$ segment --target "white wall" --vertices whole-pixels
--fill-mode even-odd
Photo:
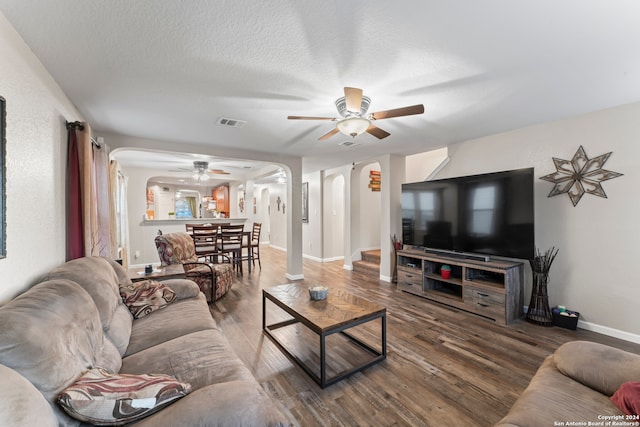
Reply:
[[[323,259],[323,218],[322,211],[323,207],[322,198],[322,172],[316,172],[303,175],[302,180],[309,183],[308,193],[309,199],[308,213],[309,219],[308,223],[303,223],[303,251],[305,257],[320,261]]]
[[[288,250],[287,239],[287,212],[291,207],[287,198],[286,184],[275,184],[269,185],[270,211],[269,216],[270,220],[270,234],[269,239],[270,245],[280,249]],[[280,200],[279,209],[277,204],[278,197]]]
[[[332,174],[325,177],[323,181],[324,190],[323,193],[323,260],[336,260],[344,257],[344,216],[345,182],[342,174]]]
[[[379,163],[375,162],[363,168],[360,174],[360,201],[362,205],[360,212],[360,221],[356,226],[360,226],[360,234],[361,238],[360,245],[360,250],[380,249],[380,222],[382,206],[381,191],[372,191],[368,186],[370,182],[369,174],[371,170],[377,171],[381,170]]]
[[[448,150],[445,146],[445,148],[438,149],[426,152],[408,156],[406,157],[405,162],[406,168],[405,183],[408,183],[424,181],[439,167],[445,163],[448,157]]]
[[[535,227],[536,245],[543,251],[553,246],[560,249],[550,273],[549,293],[551,305],[561,304],[581,313],[581,326],[634,341],[640,340],[640,325],[636,315],[640,300],[640,293],[635,275],[640,254],[638,216],[640,200],[637,196],[640,179],[640,119],[640,102],[555,122],[551,122],[449,146],[450,161],[437,178],[456,176],[528,167],[535,167]],[[554,184],[537,179],[556,170],[551,158],[571,159],[581,144],[590,158],[613,151],[604,168],[625,175],[602,183],[608,198],[585,195],[575,208],[566,195],[547,197]],[[525,304],[529,303],[531,284],[529,278],[526,283]]]
[[[0,68],[0,95],[6,99],[6,157],[6,185],[7,257],[0,260],[0,275],[4,278],[0,289],[0,303],[4,303],[33,284],[47,271],[65,261],[65,216],[66,122],[83,119],[1,12],[0,14],[0,57],[2,61]]]

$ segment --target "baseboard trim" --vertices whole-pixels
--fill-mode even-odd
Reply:
[[[303,258],[315,261],[316,262],[325,263],[337,261],[345,259],[344,258],[344,256],[341,256],[329,258],[321,258],[305,254],[303,254]]]
[[[392,277],[384,275],[380,275],[379,280],[391,283],[392,281]]]
[[[640,344],[640,335],[628,332],[581,320],[578,320],[577,328],[583,329],[598,333],[619,339]],[[528,310],[528,306],[523,306],[523,318],[525,317]]]
[[[302,274],[293,275],[293,274],[286,273],[285,276],[288,280],[304,280],[304,275]]]
[[[623,340],[640,344],[640,335],[631,333],[608,327],[580,320],[579,320],[577,325],[579,328],[595,332]]]

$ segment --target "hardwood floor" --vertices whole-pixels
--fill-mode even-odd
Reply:
[[[542,361],[562,343],[574,340],[589,340],[640,353],[640,345],[583,330],[572,331],[556,327],[546,328],[520,320],[508,326],[501,326],[477,316],[398,291],[395,285],[344,269],[341,261],[326,263],[303,260],[304,286],[321,283],[333,288],[338,287],[387,307],[387,359],[323,390],[299,367],[282,354],[272,341],[262,334],[262,288],[286,283],[286,254],[265,246],[261,249],[262,268],[237,277],[231,292],[211,306],[212,314],[237,354],[252,371],[267,393],[281,402],[295,424],[303,426],[491,426],[501,419],[526,387]],[[300,328],[289,331],[290,345],[296,348],[304,358],[313,358],[313,337]],[[333,343],[335,364],[349,363],[350,350],[347,342]],[[364,336],[375,333],[376,328],[363,327],[358,333]],[[268,316],[278,316],[276,307],[268,306]]]

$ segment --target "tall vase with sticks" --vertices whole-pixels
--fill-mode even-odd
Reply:
[[[554,246],[543,254],[537,248],[536,256],[530,261],[533,277],[533,281],[531,298],[526,316],[527,321],[544,326],[553,326],[553,321],[552,312],[549,304],[547,288],[549,271],[558,251]]]
[[[402,242],[397,238],[395,232],[391,238],[391,244],[394,251],[393,263],[394,267],[393,266],[392,281],[393,283],[397,283],[397,251],[401,249],[402,247]]]

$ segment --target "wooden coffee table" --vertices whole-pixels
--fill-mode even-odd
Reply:
[[[341,289],[330,288],[327,299],[320,301],[314,301],[310,299],[307,286],[296,284],[287,284],[269,288],[263,290],[263,315],[262,323],[264,333],[271,338],[282,351],[302,368],[323,388],[364,369],[386,358],[386,308],[351,294]],[[319,336],[320,340],[320,375],[301,359],[290,352],[285,346],[283,342],[276,337],[272,331],[298,323],[302,324]],[[346,369],[329,378],[327,376],[326,338],[337,333],[346,336],[349,340],[372,355],[368,360]],[[345,331],[345,330],[380,318],[380,348],[375,348]],[[269,325],[266,324],[266,308],[267,299],[293,318]]]
[[[171,264],[173,265],[161,266],[154,266],[154,269],[152,273],[144,273],[144,267],[136,268],[132,268],[128,270],[128,277],[134,282],[151,279],[160,281],[163,280],[181,278],[186,278],[183,264]]]

